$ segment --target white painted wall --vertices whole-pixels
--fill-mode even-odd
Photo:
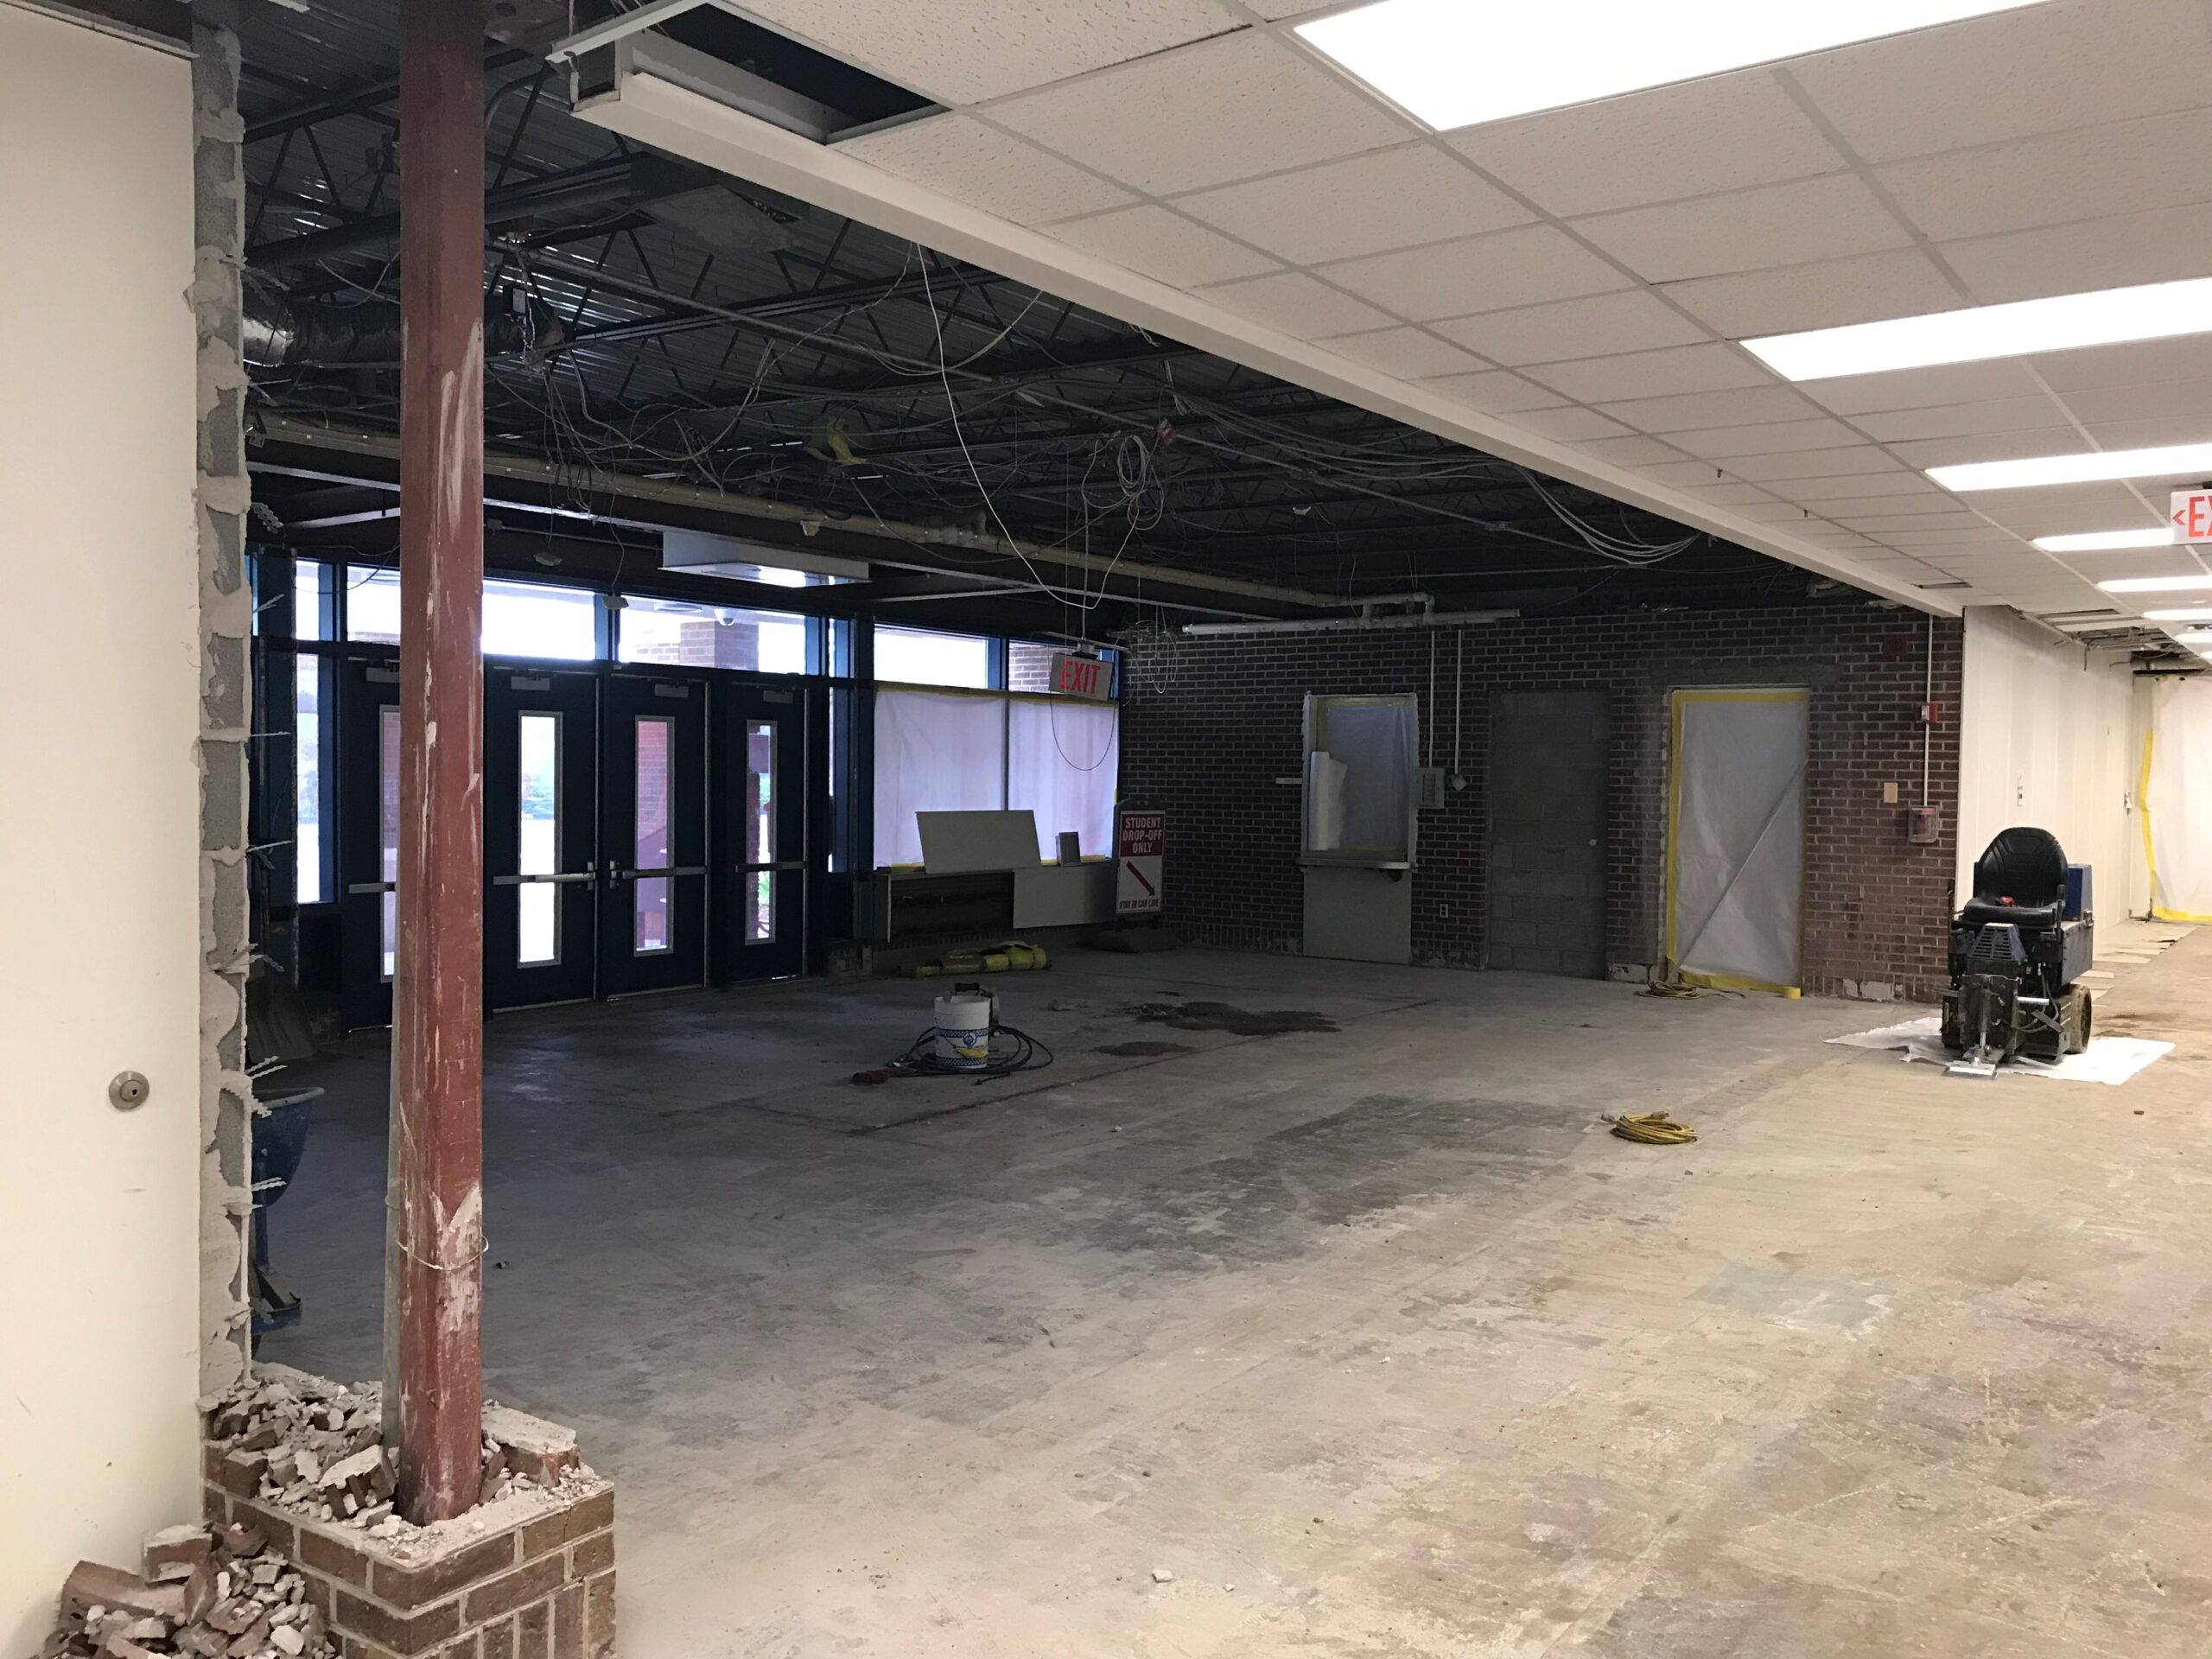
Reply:
[[[2012,825],[2040,826],[2057,836],[2071,861],[2093,865],[2098,908],[2109,916],[2127,907],[2137,860],[2132,809],[2135,784],[2133,682],[2126,658],[2088,651],[2006,607],[1975,607],[1966,612],[1958,881],[1961,900],[1971,893],[1973,863],[1996,833]]]
[[[0,1655],[34,1652],[64,1574],[81,1555],[133,1564],[143,1533],[196,1514],[199,1252],[197,575],[194,514],[194,333],[185,296],[194,266],[189,66],[181,59],[0,3],[0,223],[9,227],[0,271]],[[128,1115],[109,1105],[109,1079],[128,1069],[152,1080],[149,1103]]]

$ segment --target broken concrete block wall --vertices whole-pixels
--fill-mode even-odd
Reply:
[[[234,0],[200,0],[193,11],[193,146],[195,261],[191,296],[197,344],[198,429],[196,480],[201,665],[199,752],[201,778],[200,898],[201,914],[201,1393],[216,1394],[242,1376],[249,1362],[250,1320],[246,1254],[251,1214],[251,1122],[253,1097],[245,1052],[245,993],[251,963],[248,822],[252,595],[245,565],[246,518],[251,502],[244,435],[246,378],[241,343],[246,219],[242,121],[238,104],[240,59]]]

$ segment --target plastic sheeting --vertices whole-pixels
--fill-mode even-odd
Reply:
[[[1040,860],[1056,859],[1058,831],[1078,831],[1086,853],[1111,854],[1119,769],[1118,707],[1065,700],[886,689],[875,699],[874,856],[878,867],[920,863],[924,855],[916,818],[918,812],[1029,810],[1034,814]]]
[[[1675,694],[1666,948],[1668,958],[1687,979],[1744,988],[1784,990],[1799,984],[1804,826],[1803,794],[1808,724],[1807,695],[1802,690],[1683,690]]]
[[[2119,1086],[2174,1050],[2173,1042],[2126,1037],[2095,1037],[2083,1052],[2050,1064],[2021,1057],[1998,1067],[1999,1077],[2031,1077]],[[1829,1038],[1827,1043],[1874,1050],[1902,1051],[1905,1060],[1948,1066],[1959,1058],[1942,1046],[1940,1015],[1926,1015],[1871,1031]]]
[[[875,710],[874,859],[879,867],[923,861],[917,812],[1002,810],[1006,804],[1006,702],[996,697],[884,690],[877,694]]]
[[[2152,914],[2160,921],[2212,924],[2212,683],[2168,678],[2152,682],[2152,718],[2144,758],[2139,803],[2145,852],[2151,872]]]
[[[1325,752],[1343,764],[1341,838],[1334,848],[1308,844],[1307,851],[1338,851],[1402,862],[1413,858],[1412,836],[1419,762],[1418,712],[1414,698],[1408,696],[1387,697],[1325,696],[1313,698],[1308,717],[1313,752]]]
[[[1114,850],[1114,810],[1119,770],[1118,709],[1114,705],[1059,700],[1039,702],[1014,700],[1008,702],[1007,806],[1033,811],[1042,860],[1056,860],[1059,832],[1077,831],[1085,855],[1111,855]]]

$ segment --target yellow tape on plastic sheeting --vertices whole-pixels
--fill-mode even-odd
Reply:
[[[1681,764],[1685,732],[1684,709],[1692,703],[1810,703],[1807,688],[1679,689],[1670,694],[1669,785],[1664,877],[1663,956],[1681,983],[1705,988],[1768,994],[1796,999],[1803,994],[1799,987],[1742,976],[1683,969],[1678,955],[1678,867],[1684,772]],[[1802,954],[1803,923],[1801,896],[1799,949]]]
[[[2145,733],[2138,793],[2139,816],[2141,825],[2149,891],[2151,895],[2150,915],[2155,920],[2190,925],[2212,925],[2212,915],[2193,913],[2164,907],[2158,904],[2158,880],[2152,823],[2152,788],[2155,733]]]

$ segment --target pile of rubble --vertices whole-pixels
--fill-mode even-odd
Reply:
[[[259,1500],[309,1517],[361,1528],[381,1538],[398,1538],[414,1530],[393,1509],[395,1471],[391,1449],[381,1443],[381,1389],[374,1382],[347,1386],[277,1366],[266,1366],[254,1380],[209,1413],[209,1441],[224,1454],[244,1454],[257,1461]],[[535,1421],[486,1404],[480,1505],[539,1486],[552,1487],[579,1467],[573,1436],[551,1446],[513,1426]]]
[[[209,1444],[226,1461],[244,1464],[259,1502],[308,1518],[361,1529],[380,1540],[403,1542],[422,1534],[393,1510],[396,1473],[391,1450],[381,1443],[381,1388],[378,1383],[341,1384],[282,1366],[264,1365],[251,1380],[215,1404],[207,1417]],[[479,1505],[536,1491],[557,1494],[576,1481],[594,1478],[580,1459],[574,1434],[489,1402],[485,1412]]]
[[[188,1659],[334,1659],[337,1650],[327,1635],[322,1611],[308,1599],[305,1580],[251,1527],[232,1526],[219,1533],[187,1526],[157,1535],[146,1545],[143,1575],[89,1561],[80,1562],[64,1586],[58,1624],[41,1649],[41,1659],[152,1659],[172,1655]]]

